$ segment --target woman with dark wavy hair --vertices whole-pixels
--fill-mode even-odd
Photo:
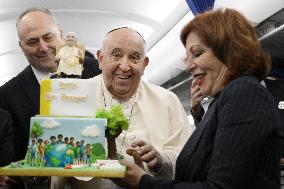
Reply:
[[[257,189],[261,188],[270,189],[280,189],[280,167],[279,163],[281,152],[282,134],[279,116],[271,94],[260,83],[268,74],[271,64],[269,56],[263,52],[258,42],[254,29],[246,19],[238,12],[232,9],[218,9],[197,16],[184,27],[181,33],[181,40],[186,49],[187,57],[185,62],[187,70],[192,74],[198,96],[210,96],[214,98],[198,126],[185,145],[177,160],[175,180],[167,180],[150,176],[136,165],[125,161],[120,162],[127,166],[126,177],[118,181],[130,187],[168,189],[172,188],[205,189]]]

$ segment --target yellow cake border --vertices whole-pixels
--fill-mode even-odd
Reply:
[[[51,92],[51,80],[49,79],[45,80],[43,80],[41,81],[40,94],[40,115],[50,115],[50,101],[48,100],[46,100],[46,94],[50,92]]]
[[[125,177],[125,175],[126,167],[124,166],[120,169],[115,169],[111,170],[105,169],[74,169],[54,168],[31,168],[33,167],[25,168],[12,168],[8,166],[1,168],[0,169],[0,175],[11,176],[56,176],[71,177],[75,176],[86,177],[93,177],[114,178],[121,178]]]

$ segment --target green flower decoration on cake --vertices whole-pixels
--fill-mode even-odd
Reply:
[[[109,133],[110,134],[114,136],[121,132],[123,130],[128,130],[129,125],[128,120],[125,116],[121,105],[115,105],[111,107],[110,110],[106,110],[105,108],[99,109],[97,110],[96,114],[96,118],[106,118],[107,120],[107,128],[106,128]]]

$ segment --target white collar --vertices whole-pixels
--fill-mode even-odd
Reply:
[[[41,80],[45,79],[49,79],[50,77],[50,73],[48,72],[44,72],[40,71],[34,67],[32,66],[30,67],[32,68],[34,75],[35,73],[35,76],[39,84],[40,84]]]

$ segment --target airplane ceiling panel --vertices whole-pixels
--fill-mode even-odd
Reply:
[[[104,37],[106,33],[112,29],[117,27],[126,26],[131,27],[137,29],[147,40],[151,34],[154,30],[154,28],[146,24],[132,20],[128,20],[125,18],[113,15],[114,16],[106,15],[108,16],[103,16],[97,13],[93,14],[94,13],[85,13],[83,14],[79,12],[67,12],[57,11],[54,13],[64,32],[73,31],[76,33],[79,40],[90,49],[95,48],[100,48]]]
[[[71,31],[76,32],[78,40],[86,46],[94,54],[101,44],[105,34],[110,30],[117,27],[126,26],[136,29],[145,39],[147,43],[147,50],[150,51],[161,39],[165,37],[168,33],[189,11],[188,7],[185,0],[142,0],[121,0],[117,1],[113,0],[50,0],[14,0],[12,1],[0,1],[0,62],[2,67],[6,67],[0,73],[0,85],[1,85],[21,71],[27,64],[27,62],[22,54],[18,44],[18,39],[15,25],[18,15],[25,9],[36,6],[50,9],[54,14],[59,24],[65,33]],[[165,61],[169,58],[156,53],[152,53],[150,59],[159,60],[151,62],[152,65]],[[151,73],[151,68],[146,71]],[[154,69],[160,66],[153,66]],[[175,33],[178,37],[179,32]],[[10,58],[16,56],[18,58]]]

